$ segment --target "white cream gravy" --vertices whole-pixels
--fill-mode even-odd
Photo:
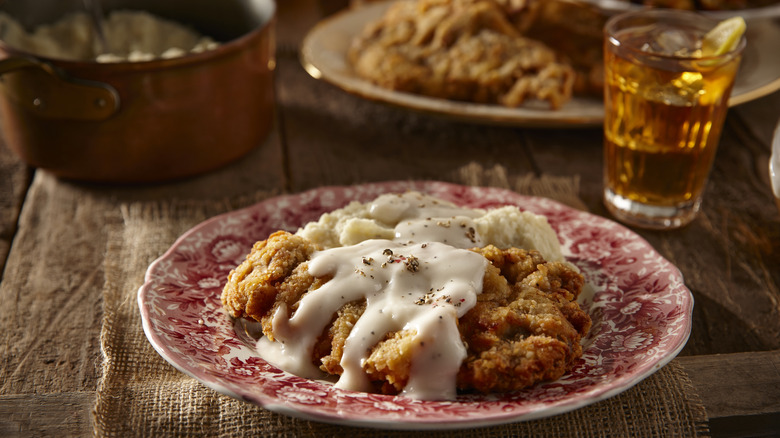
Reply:
[[[476,225],[473,218],[480,216],[476,211],[456,206],[417,192],[410,192],[401,195],[395,194],[381,196],[372,202],[369,208],[369,212],[372,217],[389,223],[396,222],[394,241],[409,243],[424,241],[430,241],[444,243],[457,248],[483,247],[482,240],[476,230]]]
[[[370,391],[370,384],[363,366],[372,348],[389,333],[405,330],[415,330],[410,376],[402,394],[419,399],[453,399],[456,394],[456,375],[466,354],[457,326],[457,320],[473,307],[481,290],[487,261],[483,256],[465,249],[482,245],[473,223],[471,210],[460,208],[417,193],[401,195],[388,195],[378,198],[371,206],[372,216],[397,223],[394,239],[370,239],[354,245],[327,249],[315,253],[309,263],[309,272],[316,277],[332,275],[333,279],[315,291],[306,294],[293,314],[285,307],[278,308],[272,319],[276,342],[262,338],[257,345],[262,357],[276,366],[294,374],[310,378],[317,378],[321,373],[311,360],[313,348],[318,337],[343,305],[356,300],[366,300],[366,310],[354,326],[346,342],[341,364],[344,371],[335,385],[339,388],[360,391]]]

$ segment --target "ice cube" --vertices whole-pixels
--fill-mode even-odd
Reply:
[[[650,53],[668,56],[694,56],[701,47],[701,40],[699,36],[693,33],[678,29],[659,27],[651,31],[650,37],[650,41],[643,46],[642,50]]]

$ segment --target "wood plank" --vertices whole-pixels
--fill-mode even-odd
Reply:
[[[679,357],[677,359],[683,365],[704,405],[710,418],[757,415],[771,413],[777,413],[780,408],[780,350],[773,351]]]
[[[81,191],[82,196],[108,200],[112,203],[163,201],[173,199],[180,201],[218,200],[223,199],[228,200],[249,196],[259,191],[279,191],[287,185],[280,134],[275,128],[258,147],[236,161],[216,170],[194,177],[155,184],[133,185],[107,185],[71,183],[75,190]]]
[[[710,427],[713,438],[738,437],[776,437],[780,431],[780,354],[780,350],[774,351],[680,357],[677,359],[683,366],[701,399],[709,417]]]
[[[8,261],[0,289],[0,344],[6,348],[0,362],[0,394],[39,393],[95,389],[99,361],[98,337],[101,319],[102,256],[106,239],[100,232],[106,206],[81,194],[74,186],[61,184],[44,172],[38,172],[20,217],[20,225]]]
[[[303,70],[296,56],[286,55],[278,58],[278,83],[281,117],[286,137],[285,142],[289,150],[292,190],[298,191],[318,186],[389,180],[422,179],[454,180],[458,170],[476,162],[488,169],[500,163],[513,174],[521,175],[532,171],[523,137],[517,129],[471,124],[414,112],[355,97],[327,83],[313,79]]]
[[[606,210],[603,206],[601,198],[602,188],[602,167],[601,163],[603,136],[601,128],[587,128],[585,129],[552,129],[544,130],[528,129],[523,132],[524,136],[529,144],[529,152],[532,157],[533,167],[537,173],[561,176],[574,175],[580,175],[581,187],[580,197],[588,207],[589,211],[595,214],[606,215]]]
[[[17,222],[25,195],[30,184],[32,172],[8,147],[0,138],[0,186],[0,276],[4,270],[5,262],[17,228]]]
[[[776,91],[755,101],[729,109],[729,117],[740,121],[740,123],[744,124],[750,135],[755,137],[759,141],[764,144],[768,144],[774,132],[780,124],[780,91]]]
[[[763,414],[746,416],[726,417],[712,419],[710,422],[711,438],[742,438],[746,437],[757,438],[777,438],[780,428],[780,413]]]
[[[0,436],[9,437],[24,436],[28,437],[43,436],[84,437],[92,435],[92,420],[91,413],[95,399],[95,391],[83,391],[79,392],[71,392],[44,394],[17,394],[0,396]]]

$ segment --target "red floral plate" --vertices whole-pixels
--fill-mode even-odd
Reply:
[[[612,221],[542,198],[522,196],[504,189],[469,187],[437,182],[411,182],[407,181],[325,188],[269,199],[256,205],[209,219],[180,237],[168,251],[148,268],[145,284],[139,290],[138,297],[145,333],[156,350],[173,366],[217,391],[274,411],[305,419],[350,425],[395,429],[449,429],[482,426],[540,418],[565,412],[611,397],[633,386],[669,362],[684,346],[690,334],[693,300],[678,269],[662,257],[642,237]],[[337,389],[328,383],[301,378],[277,369],[259,357],[252,343],[245,342],[220,304],[220,293],[230,270],[243,260],[254,242],[279,229],[294,231],[301,225],[354,200],[366,202],[384,193],[417,190],[461,205],[487,209],[509,204],[546,216],[558,234],[566,257],[583,271],[589,285],[580,302],[593,319],[593,329],[583,341],[584,355],[571,372],[560,379],[522,391],[497,395],[462,395],[451,401],[422,401],[400,396],[378,395]]]

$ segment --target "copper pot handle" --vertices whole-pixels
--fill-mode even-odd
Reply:
[[[14,56],[0,61],[0,89],[7,95],[23,106],[41,117],[63,119],[101,121],[110,118],[119,108],[120,96],[110,84],[71,77],[60,68],[34,58],[21,56]],[[27,74],[19,70],[34,69],[46,74]]]

